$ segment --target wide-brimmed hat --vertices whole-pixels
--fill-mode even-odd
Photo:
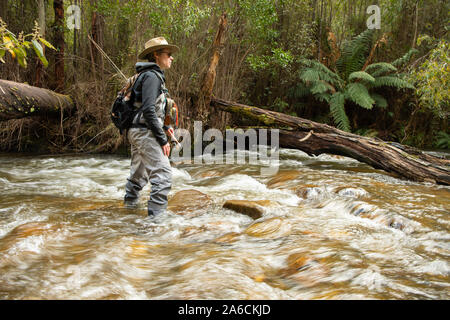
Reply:
[[[167,40],[163,37],[159,37],[151,39],[145,43],[145,49],[139,54],[138,58],[141,59],[145,59],[145,58],[149,53],[165,48],[169,49],[170,52],[173,53],[177,52],[180,49],[177,46],[168,44]]]

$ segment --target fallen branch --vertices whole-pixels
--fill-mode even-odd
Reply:
[[[383,141],[379,139],[359,136],[351,133],[345,132],[328,125],[315,122],[309,120],[272,111],[218,99],[212,99],[211,107],[243,116],[260,122],[272,128],[288,127],[288,130],[280,130],[280,147],[299,149],[311,155],[318,155],[324,153],[346,156],[368,164],[375,168],[415,181],[422,181],[450,185],[450,161],[445,159],[432,156],[424,153],[417,149],[396,143]]]

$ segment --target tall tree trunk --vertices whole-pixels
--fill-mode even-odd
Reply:
[[[0,16],[5,22],[6,16],[8,5],[8,0],[1,0],[0,3]]]
[[[209,124],[209,107],[211,99],[212,93],[214,87],[216,75],[216,70],[222,51],[225,39],[225,35],[227,27],[227,17],[226,13],[223,13],[220,19],[219,26],[217,33],[216,33],[212,48],[213,52],[209,67],[204,75],[198,95],[196,105],[196,119],[201,120],[208,126]]]
[[[45,4],[45,0],[38,0],[38,22],[40,30],[40,36],[45,39],[46,29]],[[42,86],[43,66],[42,61],[41,63],[40,59],[36,59],[37,61],[37,65],[35,77],[35,86],[40,87]],[[43,51],[45,55],[45,46],[43,46]]]
[[[57,51],[55,55],[55,91],[60,92],[64,91],[65,83],[64,60],[64,49],[65,45],[64,38],[64,9],[63,0],[54,0],[53,5],[55,15],[54,32],[54,46],[56,47]]]

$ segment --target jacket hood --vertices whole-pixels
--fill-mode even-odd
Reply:
[[[164,76],[164,73],[156,63],[152,62],[137,62],[135,66],[135,68],[138,73],[147,70],[154,70],[158,72],[162,75]]]

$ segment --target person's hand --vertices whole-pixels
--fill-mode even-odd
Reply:
[[[162,145],[163,152],[165,156],[169,157],[170,153],[170,145],[171,144],[167,143],[163,146]]]
[[[171,127],[169,127],[167,131],[169,136],[171,137],[174,136],[174,129]]]

